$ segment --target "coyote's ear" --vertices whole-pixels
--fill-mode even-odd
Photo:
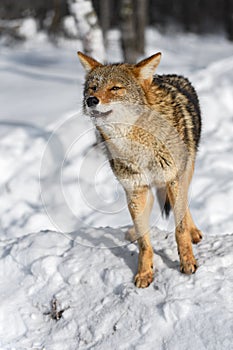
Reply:
[[[77,53],[80,61],[83,66],[87,72],[88,72],[93,69],[99,66],[101,66],[103,65],[94,59],[86,55],[79,51]]]
[[[159,52],[141,61],[137,64],[135,66],[137,76],[140,81],[143,85],[147,85],[152,83],[153,79],[153,76],[156,69],[160,62],[161,57],[161,53]]]

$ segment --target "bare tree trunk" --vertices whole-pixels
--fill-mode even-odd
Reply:
[[[105,50],[102,30],[99,25],[97,16],[94,10],[91,0],[68,0],[68,5],[71,13],[74,17],[76,22],[78,31],[83,43],[83,49],[86,54],[94,57],[102,62],[105,60]]]
[[[132,0],[121,0],[121,40],[123,53],[125,61],[129,63],[135,63],[136,60],[138,55],[137,53],[136,44],[136,40],[135,19],[134,7],[133,5],[134,1]]]
[[[110,0],[101,0],[99,4],[100,8],[100,23],[103,33],[105,45],[107,45],[107,33],[110,27],[110,4],[111,4]]]
[[[148,0],[121,0],[121,34],[122,48],[125,61],[131,63],[135,63],[138,56],[144,54],[145,40],[145,32],[147,16],[147,10]]]
[[[182,0],[182,20],[184,28],[185,31],[189,31],[191,30],[190,17],[190,5],[187,0]]]
[[[233,4],[231,0],[227,0],[225,3],[225,24],[227,35],[229,40],[233,41]]]
[[[48,30],[51,35],[55,37],[59,30],[59,28],[61,21],[62,16],[61,15],[61,0],[53,0],[54,8],[54,14],[52,20],[52,22]]]
[[[147,13],[148,7],[148,0],[136,0],[136,39],[137,49],[138,53],[142,55],[144,54],[145,42],[145,31],[147,23],[147,19],[148,11]]]

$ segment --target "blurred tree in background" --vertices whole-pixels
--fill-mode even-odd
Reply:
[[[120,19],[121,38],[123,54],[126,62],[132,63],[136,61],[138,56],[144,54],[145,39],[144,36],[147,18],[147,0],[121,0]]]
[[[91,52],[90,46],[95,39],[99,23],[103,34],[99,34],[99,38],[103,35],[106,46],[107,43],[107,33],[110,28],[117,28],[121,29],[122,37],[122,47],[124,56],[129,62],[134,61],[137,56],[143,54],[144,46],[144,29],[146,25],[154,26],[161,31],[175,28],[186,31],[200,34],[205,33],[215,33],[220,32],[225,33],[229,40],[233,40],[233,0],[194,0],[190,1],[184,0],[86,0],[21,0],[2,0],[0,3],[0,35],[8,35],[12,37],[20,37],[19,32],[17,30],[20,24],[20,19],[31,17],[36,19],[37,30],[44,31],[53,39],[59,36],[67,36],[71,38],[81,38],[84,43],[84,51]],[[90,10],[85,17],[87,23],[89,20],[89,31],[84,35],[82,25],[80,28],[80,19],[85,7]],[[75,2],[76,6],[72,6]]]

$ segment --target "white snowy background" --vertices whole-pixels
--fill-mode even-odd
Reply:
[[[123,236],[130,223],[123,192],[111,173],[104,157],[96,145],[94,131],[91,123],[81,112],[84,73],[75,53],[82,48],[80,43],[61,42],[55,47],[42,36],[33,36],[24,43],[11,48],[1,45],[0,64],[0,189],[1,193],[0,210],[1,245],[0,264],[0,349],[74,350],[78,349],[197,350],[231,350],[233,345],[233,136],[233,45],[221,36],[198,36],[191,34],[160,34],[152,29],[147,32],[146,56],[161,50],[163,57],[157,73],[175,73],[187,76],[193,83],[199,95],[203,118],[203,133],[194,176],[190,192],[190,205],[194,218],[204,235],[202,242],[193,248],[200,266],[195,275],[185,276],[180,273],[172,218],[167,222],[160,217],[158,205],[154,208],[151,222],[152,230],[151,234],[154,251],[155,279],[148,289],[137,289],[132,282],[137,266],[138,245],[128,243]],[[108,61],[118,61],[122,59],[119,48],[117,32],[111,32],[108,53]]]

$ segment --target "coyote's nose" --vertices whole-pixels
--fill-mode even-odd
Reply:
[[[86,101],[88,107],[92,107],[98,104],[99,103],[99,99],[97,97],[93,96],[89,97],[88,97]]]

